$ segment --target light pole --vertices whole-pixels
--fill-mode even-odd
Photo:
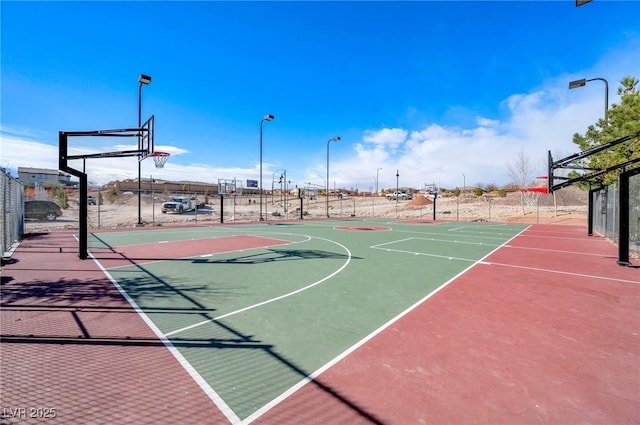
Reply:
[[[465,174],[461,174],[463,175],[463,195],[466,190],[466,178]]]
[[[286,207],[285,207],[287,200],[286,194],[287,186],[287,178],[286,169],[281,169],[277,171],[282,171],[282,174],[280,174],[279,182],[280,184],[280,201],[284,211],[286,212]]]
[[[604,116],[605,124],[609,123],[608,122],[608,82],[606,79],[597,77],[599,78],[586,79],[582,79],[569,82],[569,89],[572,89],[585,86],[587,82],[598,80],[604,82],[605,86],[605,103]]]
[[[275,181],[275,173],[272,173],[272,189],[271,191],[272,205],[274,205],[274,199]]]
[[[372,193],[372,217],[375,217],[375,200],[377,196],[377,192],[375,198]],[[375,184],[377,187],[377,175],[376,178]]]
[[[341,140],[339,136],[337,136],[330,138],[327,142],[327,168],[326,189],[326,216],[329,217],[329,157],[330,149],[329,151],[330,142],[333,141],[337,141]]]
[[[152,199],[152,225],[155,226],[155,200],[153,183],[154,183],[153,177],[154,176],[150,175],[150,188]]]
[[[399,170],[397,170],[396,177],[397,182],[396,187],[396,191],[395,195],[396,199],[396,218],[398,218],[398,209],[399,191]]]
[[[141,110],[142,90],[142,86],[150,84],[152,78],[149,76],[144,74],[140,74],[139,79],[138,102],[138,130],[141,126]],[[143,224],[141,220],[141,165],[143,158],[138,154],[138,220],[137,225],[140,226]],[[141,150],[141,135],[139,129],[138,136],[138,146]]]
[[[262,131],[264,121],[271,121],[275,118],[274,115],[268,114],[260,121],[260,132],[259,137],[260,141],[259,164],[260,179],[259,180],[259,197],[260,207],[259,220],[264,220],[263,213],[263,204],[262,206],[263,201],[262,199],[263,195],[262,174],[262,154],[263,150],[262,145],[263,147],[262,139],[263,129]]]
[[[378,196],[379,192],[379,188],[378,184],[379,180],[379,171],[383,169],[381,168],[377,168],[376,175],[376,197]]]

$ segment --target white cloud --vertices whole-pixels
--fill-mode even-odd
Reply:
[[[577,100],[568,95],[564,82],[551,81],[549,85],[528,93],[511,95],[501,103],[507,114],[500,120],[477,116],[476,125],[468,128],[443,126],[433,123],[423,128],[384,128],[364,131],[361,141],[353,144],[349,155],[331,158],[330,186],[373,190],[378,175],[380,188],[395,187],[397,171],[400,185],[421,188],[427,182],[438,181],[444,187],[452,188],[463,184],[492,183],[500,185],[509,183],[507,167],[522,150],[538,168],[534,173],[544,173],[547,151],[566,156],[577,151],[577,146],[571,142],[573,133],[581,132],[598,118],[597,100],[601,100],[601,94],[586,91]],[[215,182],[220,178],[257,179],[259,173],[257,167],[215,167],[193,163],[185,164],[178,157],[187,153],[186,149],[172,145],[156,146],[156,150],[168,152],[172,155],[164,169],[156,169],[151,158],[142,161],[142,175],[166,179]],[[26,134],[20,138],[15,130],[10,132],[2,129],[3,165],[14,169],[19,166],[57,169],[58,147],[36,141]],[[112,180],[137,177],[137,161],[135,157],[121,158],[87,159],[85,167],[93,183],[105,183]],[[135,144],[111,144],[98,138],[91,138],[90,143],[85,138],[75,142],[70,151],[74,154],[104,152],[135,149]],[[304,177],[292,177],[299,186],[309,181],[324,186],[326,181],[326,164],[320,163],[305,172]],[[269,188],[276,165],[263,163],[263,187]],[[77,160],[71,165],[80,170],[84,165]]]
[[[2,161],[0,165],[5,168],[16,171],[18,167],[43,168],[50,168],[57,169],[58,147],[45,144],[25,138],[18,137],[12,134],[6,135],[0,132],[1,146],[0,157]]]
[[[394,148],[401,144],[405,140],[408,133],[407,130],[396,128],[384,128],[377,131],[367,130],[363,136],[363,142],[370,143],[377,145],[388,146]]]
[[[396,171],[401,185],[420,188],[427,182],[438,181],[444,187],[452,187],[478,183],[503,185],[509,183],[508,166],[521,151],[531,158],[535,175],[545,174],[547,153],[550,149],[555,157],[568,155],[577,151],[578,147],[572,143],[572,135],[576,132],[582,132],[598,118],[594,105],[599,95],[581,97],[578,102],[568,97],[564,81],[550,81],[547,86],[529,93],[515,94],[504,100],[502,104],[506,111],[505,118],[498,120],[481,117],[476,118],[476,126],[467,128],[445,127],[434,123],[420,129],[392,129],[368,130],[363,137],[364,141],[375,141],[374,145],[362,143],[355,145],[352,158],[335,161],[332,165],[332,179],[336,179],[338,185],[353,187],[359,183],[361,188],[368,188],[379,166],[385,171],[380,173],[380,188],[396,187]]]
[[[580,89],[569,90],[567,84],[575,79],[606,75],[609,79],[609,103],[617,103],[617,84],[638,62],[640,48],[632,44],[626,50],[610,53],[592,68],[573,75],[561,75],[547,81],[527,93],[515,93],[499,102],[502,109],[499,117],[476,116],[474,126],[447,126],[434,122],[415,128],[385,127],[363,131],[359,141],[349,146],[345,140],[340,142],[341,155],[334,155],[332,146],[330,184],[346,188],[373,189],[378,175],[380,188],[395,187],[397,171],[400,185],[421,188],[426,182],[437,181],[444,187],[452,188],[463,184],[492,183],[500,185],[509,183],[507,167],[521,151],[531,158],[537,173],[545,174],[547,150],[557,158],[575,153],[579,149],[572,141],[573,133],[581,133],[603,116],[603,85],[597,80]],[[152,159],[142,161],[142,175],[174,180],[217,182],[220,178],[257,179],[259,173],[257,163],[245,167],[252,159],[239,154],[236,163],[217,167],[206,165],[207,158],[199,158],[189,164],[190,153],[177,142],[155,147],[172,155],[164,169],[155,169]],[[3,127],[0,132],[2,142],[1,165],[15,171],[18,166],[58,169],[58,141],[47,140],[45,136],[29,130]],[[137,177],[137,161],[135,157],[86,160],[86,168],[91,182],[105,183],[111,180]],[[320,161],[303,171],[288,169],[293,184],[304,185],[308,182],[324,186],[326,177],[326,163]],[[136,143],[115,145],[99,138],[74,141],[72,153],[104,152],[134,148]],[[283,165],[264,162],[263,167],[264,188],[270,188],[272,176]],[[82,161],[74,161],[74,167],[82,168]],[[344,152],[345,144],[351,151]]]
[[[491,120],[487,118],[481,117],[477,117],[476,121],[479,126],[484,127],[493,127],[499,124],[499,120]]]

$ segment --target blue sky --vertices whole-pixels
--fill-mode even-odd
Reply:
[[[143,87],[142,116],[156,115],[156,148],[173,154],[164,169],[155,169],[151,158],[142,162],[143,177],[217,183],[218,179],[259,180],[259,123],[266,114],[275,114],[275,121],[263,123],[263,186],[270,189],[274,176],[285,170],[292,185],[326,185],[327,139],[338,135],[343,140],[330,143],[330,186],[367,191],[374,189],[377,176],[380,188],[395,187],[397,170],[400,185],[419,189],[433,180],[448,188],[490,183],[509,184],[508,166],[521,152],[530,157],[537,174],[543,174],[548,149],[558,158],[578,151],[570,139],[604,116],[604,85],[596,80],[579,89],[568,90],[569,80],[599,77],[609,80],[609,104],[618,102],[617,86],[624,75],[640,76],[640,2],[595,0],[578,8],[570,1],[338,2],[163,2],[1,2],[1,166],[15,171],[19,167],[58,168],[58,132],[136,127],[138,114],[138,75],[150,74],[153,83]],[[137,158],[91,159],[85,163],[90,182],[101,184],[116,179],[137,178]],[[136,139],[83,138],[70,141],[74,154],[130,149]]]

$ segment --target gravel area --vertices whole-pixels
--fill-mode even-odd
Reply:
[[[575,188],[567,188],[557,192],[554,201],[554,195],[542,194],[538,197],[533,194],[510,193],[506,197],[490,196],[476,197],[472,195],[457,197],[441,197],[436,200],[436,219],[444,220],[506,223],[526,223],[587,224],[587,194]],[[140,210],[141,222],[146,226],[219,223],[221,209],[225,223],[258,221],[260,213],[258,197],[239,196],[234,200],[231,196],[222,201],[216,197],[210,197],[205,208],[181,214],[162,214],[160,209],[162,200],[157,198],[153,204],[150,196],[143,196]],[[365,218],[420,219],[433,220],[433,201],[417,193],[412,201],[390,201],[382,197],[358,197],[330,198],[328,205],[331,218],[347,218],[354,217]],[[107,228],[134,227],[138,222],[137,195],[122,195],[110,202],[106,202],[101,205],[88,205],[88,221],[90,229]],[[269,221],[275,221],[300,218],[300,200],[292,197],[285,201],[284,197],[265,195],[263,199],[263,217]],[[63,215],[54,221],[26,221],[25,232],[78,229],[79,209],[77,199],[70,199],[68,208],[63,210]],[[327,218],[327,198],[321,197],[315,200],[304,201],[303,210],[304,218]]]

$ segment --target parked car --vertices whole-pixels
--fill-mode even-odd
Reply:
[[[48,201],[25,201],[25,219],[48,220],[54,220],[58,217],[62,215],[62,211],[58,205],[54,202]]]
[[[408,193],[400,191],[394,191],[394,192],[386,194],[386,199],[389,200],[395,200],[397,199],[402,200],[411,200],[413,197],[412,193]]]
[[[94,196],[90,195],[88,195],[87,198],[87,203],[90,205],[95,205],[96,203]]]

